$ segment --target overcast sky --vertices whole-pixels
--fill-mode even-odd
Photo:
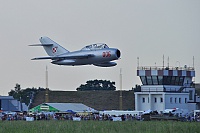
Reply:
[[[118,91],[120,86],[119,81],[120,68],[122,68],[123,80],[123,90],[129,90],[137,84],[142,84],[136,74],[137,66],[137,57],[140,57],[140,66],[162,66],[164,54],[165,58],[165,65],[167,65],[167,60],[168,56],[170,66],[178,66],[180,61],[180,66],[193,66],[193,55],[195,58],[195,65],[196,75],[195,82],[200,82],[200,4],[200,0],[107,0],[36,0],[32,1],[22,0],[0,0],[0,53],[1,53],[0,60],[1,64],[0,68],[0,95],[8,95],[9,90],[13,89],[16,83],[20,84],[22,88],[35,87],[45,87],[45,69],[47,64],[49,73],[49,88],[52,90],[71,90],[75,91],[77,87],[89,80],[99,79],[115,81]],[[93,66],[59,66],[51,64],[50,60],[32,61],[31,58],[41,56],[46,56],[45,50],[41,47],[29,47],[30,44],[38,44],[40,36],[47,36],[70,51],[78,50],[86,45],[100,42],[105,43],[110,47],[114,47],[120,49],[122,54],[121,59],[117,61],[118,65],[110,68],[104,68]]]

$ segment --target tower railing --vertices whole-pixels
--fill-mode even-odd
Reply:
[[[156,66],[140,66],[136,68],[138,69],[136,70],[181,70],[194,71],[195,70],[194,67],[186,67],[188,66],[180,67],[176,67],[170,66],[170,67]]]

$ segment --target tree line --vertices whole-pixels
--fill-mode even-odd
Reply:
[[[19,100],[17,101],[21,101],[21,102],[26,104],[27,106],[30,102],[30,99],[33,99],[34,95],[40,91],[44,91],[45,89],[40,87],[38,88],[33,88],[35,87],[30,88],[22,89],[20,84],[17,83],[14,88],[15,89],[11,89],[10,93],[9,91],[8,94],[9,96],[13,96],[13,98]]]
[[[22,89],[20,84],[17,83],[14,88],[15,89],[11,89],[10,93],[9,91],[8,94],[9,96],[13,96],[13,98],[19,100],[17,101],[21,101],[21,102],[26,104],[27,106],[30,102],[30,99],[33,99],[34,95],[38,93],[40,91],[44,91],[47,89],[40,87],[36,88],[34,87],[30,88]],[[99,80],[95,79],[97,80],[90,80],[85,83],[87,84],[82,84],[75,90],[80,91],[86,91],[103,90],[114,90],[112,91],[116,90],[115,83],[116,82],[112,82],[108,80]]]
[[[97,80],[90,80],[85,83],[87,84],[81,84],[80,87],[79,87],[75,90],[79,91],[83,91],[98,90],[114,90],[112,91],[116,90],[115,83],[116,82],[112,82],[108,80],[99,80],[95,79]]]

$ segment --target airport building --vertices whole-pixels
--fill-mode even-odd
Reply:
[[[21,102],[13,98],[13,96],[0,96],[0,107],[1,111],[6,111],[10,112],[14,111],[19,112],[28,111],[28,107],[24,104],[26,103],[21,103]]]
[[[174,67],[157,67],[153,66],[155,67],[138,67],[137,70],[137,76],[139,76],[141,80],[142,84],[140,89],[135,92],[135,110],[140,111],[145,111],[150,110],[154,111],[156,110],[160,113],[166,109],[170,109],[177,108],[190,111],[198,109],[200,109],[200,97],[196,96],[193,79],[195,76],[195,71],[193,67],[188,67],[186,66],[182,68],[178,67],[172,68]]]

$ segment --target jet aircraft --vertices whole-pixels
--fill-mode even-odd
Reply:
[[[44,36],[39,39],[41,43],[42,44],[38,44],[28,45],[31,46],[43,46],[46,52],[49,56],[45,57],[39,57],[31,59],[33,60],[39,60],[46,59],[50,59],[52,60],[51,64],[62,65],[74,66],[79,65],[93,65],[101,67],[110,67],[118,65],[116,64],[118,63],[114,62],[111,61],[115,60],[119,59],[121,54],[120,50],[119,50],[115,48],[110,48],[104,43],[99,43],[93,44],[86,46],[80,50],[78,51],[76,51],[70,52],[60,45],[49,38]]]

